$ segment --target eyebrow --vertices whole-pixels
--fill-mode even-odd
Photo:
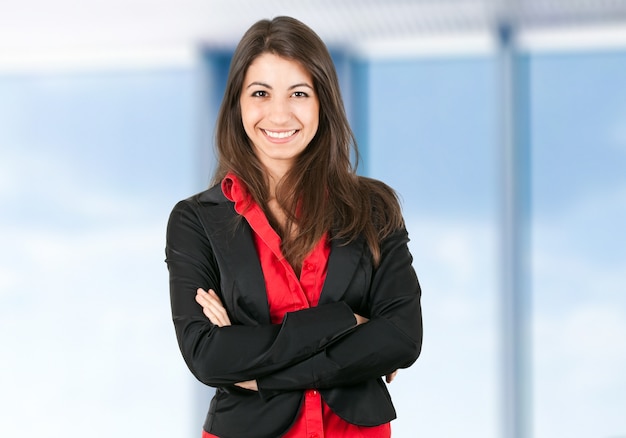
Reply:
[[[253,86],[261,86],[269,89],[273,89],[270,85],[262,82],[255,81],[251,83],[245,88],[247,89]],[[313,88],[310,84],[303,82],[304,83],[300,83],[292,85],[287,89],[290,90],[300,87],[306,87],[312,90],[313,90]]]

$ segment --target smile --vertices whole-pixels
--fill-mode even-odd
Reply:
[[[284,139],[293,136],[298,130],[294,129],[294,130],[278,132],[270,131],[263,129],[263,132],[269,137],[277,139]]]

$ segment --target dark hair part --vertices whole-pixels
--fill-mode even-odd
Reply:
[[[356,175],[356,165],[351,164],[350,153],[353,147],[357,161],[358,153],[355,140],[346,116],[334,65],[328,50],[316,33],[300,21],[289,17],[277,17],[271,20],[259,20],[244,34],[235,51],[231,63],[224,96],[217,121],[216,136],[218,163],[213,182],[218,184],[229,171],[235,173],[246,186],[254,199],[268,215],[269,183],[265,170],[256,156],[243,127],[240,104],[240,97],[246,72],[251,63],[261,54],[269,53],[298,62],[311,74],[320,109],[318,130],[308,146],[297,158],[292,168],[284,177],[276,188],[276,199],[288,218],[286,225],[281,231],[283,254],[296,270],[325,232],[331,231],[331,238],[352,241],[360,235],[364,235],[376,265],[380,259],[380,241],[403,224],[400,208],[395,192],[383,183]]]

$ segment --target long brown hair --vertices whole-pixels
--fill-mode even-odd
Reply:
[[[270,53],[299,62],[312,76],[320,107],[318,131],[308,146],[297,158],[293,166],[277,186],[275,197],[287,216],[287,222],[283,230],[278,230],[282,235],[282,250],[287,260],[296,268],[325,233],[330,230],[332,238],[352,241],[360,235],[364,235],[376,265],[380,259],[380,241],[403,224],[400,208],[395,192],[383,183],[356,175],[356,164],[351,163],[350,154],[352,147],[358,163],[358,152],[355,139],[346,116],[335,68],[327,48],[317,34],[302,22],[290,17],[277,17],[271,20],[259,20],[244,34],[235,51],[231,63],[224,96],[217,121],[216,140],[218,163],[213,182],[219,183],[229,171],[235,173],[246,186],[254,199],[268,215],[269,183],[265,170],[255,154],[242,124],[240,97],[246,72],[251,63],[261,54]]]

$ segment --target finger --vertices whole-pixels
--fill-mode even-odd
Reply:
[[[250,380],[252,381],[247,381],[236,383],[235,386],[254,391],[258,391],[258,386],[256,380]]]
[[[221,327],[231,325],[231,323],[226,310],[215,293],[212,295],[200,288],[198,288],[195,301],[203,307],[203,312],[211,321],[213,323]]]
[[[398,370],[395,370],[395,371],[387,375],[386,376],[386,381],[387,383],[391,383],[395,378],[398,372]]]
[[[221,319],[224,323],[224,325],[231,325],[231,323],[227,312],[221,300],[214,290],[208,289],[208,294],[211,299],[212,304],[215,312],[219,313]]]
[[[367,318],[362,316],[355,313],[354,315],[357,321],[357,325],[359,325],[367,322],[370,320]]]
[[[225,312],[225,310],[221,307],[217,307],[212,303],[209,302],[207,306],[203,306],[203,311],[206,316],[211,320],[211,322],[221,327],[225,326],[230,325],[229,319]]]
[[[202,298],[202,302],[208,304],[206,305],[211,305],[217,309],[221,308],[225,309],[218,295],[211,289],[208,290],[208,292],[203,290],[204,289],[199,288],[197,294]]]
[[[203,308],[203,312],[206,317],[215,325],[219,327],[223,327],[229,325],[220,315],[215,313],[211,308]]]
[[[196,296],[195,297],[196,302],[204,308],[210,307],[211,306],[211,302],[206,292],[204,291],[198,290],[198,292]]]
[[[197,291],[196,298],[195,296],[196,302],[204,307],[204,306],[208,306],[210,304],[210,300],[211,298],[207,291],[201,288],[198,288]]]
[[[203,307],[212,306],[217,308],[221,305],[212,297],[206,292],[203,290],[199,289],[195,298],[197,303],[203,306]]]
[[[215,310],[210,297],[207,292],[200,288],[199,288],[195,297],[196,302],[203,307],[203,312],[212,323],[217,325],[222,326],[224,322],[221,317],[219,313]]]
[[[220,298],[219,297],[213,289],[209,289],[208,291],[208,295],[215,299],[219,304],[223,306],[223,305]]]
[[[219,303],[212,299],[208,301],[206,309],[211,311],[219,320],[222,326],[231,325],[226,309]]]
[[[196,296],[196,301],[203,306],[212,306],[216,308],[223,307],[217,296],[209,294],[208,292],[200,288],[198,288]]]

